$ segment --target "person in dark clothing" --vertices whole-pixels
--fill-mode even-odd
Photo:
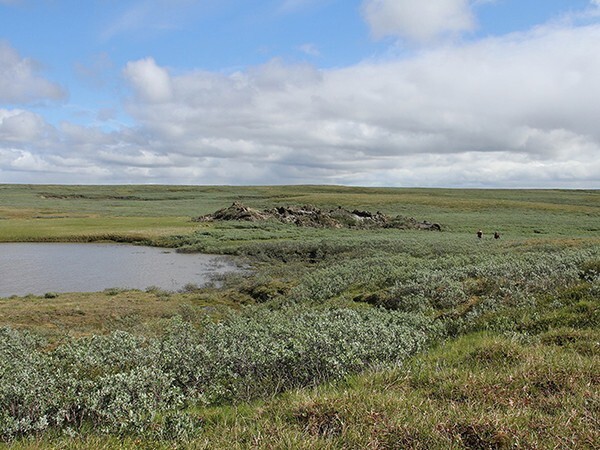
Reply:
[[[496,231],[494,234],[494,239],[499,239],[500,237],[500,233]]]
[[[480,240],[482,238],[483,234],[482,230],[478,230],[477,232],[477,236]]]

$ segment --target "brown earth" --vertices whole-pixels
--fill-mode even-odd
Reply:
[[[350,211],[341,207],[329,210],[323,210],[312,205],[296,206],[282,206],[265,210],[254,209],[235,201],[231,206],[219,210],[214,213],[192,219],[199,222],[218,221],[261,221],[272,220],[304,227],[329,228],[359,228],[364,229],[373,228],[421,229],[426,230],[441,231],[441,225],[424,221],[420,222],[413,218],[400,216],[390,217],[378,211],[374,213],[367,211],[354,210]]]

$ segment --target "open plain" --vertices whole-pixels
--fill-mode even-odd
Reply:
[[[179,251],[230,255],[252,271],[225,277],[207,288],[190,285],[176,292],[156,288],[42,295],[0,299],[0,441],[9,448],[370,448],[374,449],[431,448],[599,448],[600,440],[600,192],[596,190],[495,190],[366,188],[327,186],[98,186],[0,185],[0,242],[121,242],[173,248]],[[368,211],[405,221],[439,223],[441,231],[411,229],[304,226],[272,220],[192,220],[236,203],[258,210],[309,205],[324,211]]]

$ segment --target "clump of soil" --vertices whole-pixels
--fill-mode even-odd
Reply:
[[[192,219],[199,222],[216,221],[257,221],[272,220],[304,227],[327,228],[358,228],[362,229],[375,228],[420,229],[426,230],[441,231],[441,225],[425,221],[420,222],[413,218],[399,216],[393,217],[388,216],[378,211],[374,213],[367,211],[354,210],[350,211],[341,207],[329,210],[323,210],[312,205],[296,206],[281,206],[261,211],[244,205],[235,201],[231,206],[219,210],[214,213]]]
[[[252,209],[238,202],[234,202],[230,207],[221,209],[212,214],[211,214],[197,218],[196,221],[211,221],[215,220],[230,221],[253,221],[268,220],[270,216],[255,209]]]

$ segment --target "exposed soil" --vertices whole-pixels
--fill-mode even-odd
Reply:
[[[420,222],[413,218],[400,216],[390,217],[378,211],[374,213],[369,211],[349,210],[340,207],[329,210],[323,210],[312,205],[296,206],[282,206],[265,210],[254,209],[235,201],[231,206],[219,210],[214,213],[192,219],[199,222],[216,221],[259,221],[272,220],[304,227],[327,228],[382,228],[419,229],[437,231],[442,231],[440,224],[424,221]]]

